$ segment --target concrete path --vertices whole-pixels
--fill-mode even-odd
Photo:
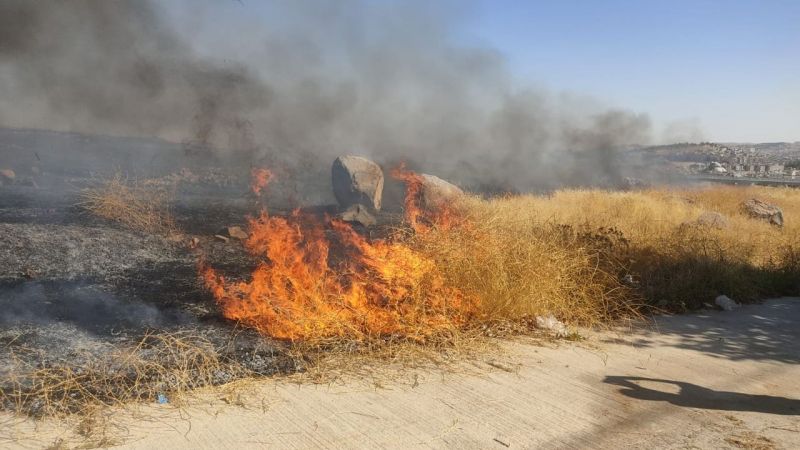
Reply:
[[[474,448],[503,450],[507,448],[744,448],[749,449],[800,448],[800,299],[784,298],[727,312],[714,312],[662,318],[640,330],[592,335],[584,342],[544,346],[510,343],[502,364],[482,365],[468,375],[410,372],[380,387],[363,379],[330,386],[296,385],[283,381],[261,382],[245,400],[246,407],[224,405],[218,399],[179,410],[162,406],[146,407],[136,413],[120,413],[102,444],[124,443],[121,448],[197,449],[290,448]],[[7,420],[1,423],[0,448],[35,448],[72,441],[76,428],[60,423]]]

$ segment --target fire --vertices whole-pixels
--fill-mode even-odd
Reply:
[[[259,258],[260,262],[247,281],[230,281],[209,266],[201,269],[206,284],[222,308],[224,316],[252,327],[269,336],[282,339],[314,341],[333,338],[348,338],[363,341],[372,337],[401,336],[420,341],[433,334],[463,325],[474,309],[474,302],[456,288],[448,286],[433,260],[416,250],[396,236],[383,240],[370,240],[359,234],[347,223],[326,217],[323,219],[297,211],[287,217],[271,216],[264,211],[257,217],[249,220],[250,238],[244,243],[247,251]],[[403,174],[409,177],[406,210],[409,223],[418,233],[429,229],[431,225],[422,225],[423,212],[414,200],[418,187],[409,171]]]
[[[257,195],[260,196],[262,192],[269,182],[274,178],[274,174],[269,170],[265,168],[253,168],[251,172],[251,179],[252,177],[251,188],[252,192]]]
[[[421,234],[427,233],[433,228],[444,230],[450,229],[456,226],[467,226],[466,222],[462,220],[449,204],[423,205],[424,181],[422,176],[406,168],[403,162],[391,171],[392,177],[403,182],[406,187],[406,193],[404,199],[404,213],[406,222],[416,233]]]

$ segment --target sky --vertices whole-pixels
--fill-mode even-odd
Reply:
[[[654,142],[669,142],[679,140],[740,142],[800,141],[800,0],[567,0],[551,1],[521,0],[439,0],[436,9],[445,19],[454,46],[472,46],[492,49],[503,57],[511,75],[518,83],[544,88],[553,92],[589,97],[603,104],[648,114],[654,125]],[[269,25],[271,11],[267,2],[252,0],[233,0],[222,2],[208,0],[202,4],[222,11],[219,21],[247,17],[247,30]],[[201,3],[184,1],[193,8]],[[391,0],[372,0],[379,5]]]
[[[649,113],[656,124],[681,128],[696,124],[706,139],[718,141],[800,141],[800,1],[792,0],[685,0],[651,1],[615,0],[591,1],[570,0],[545,2],[517,0],[495,0],[480,3],[467,27],[467,32],[497,48],[505,55],[515,76],[541,83],[552,89],[572,91],[590,95],[608,103]]]

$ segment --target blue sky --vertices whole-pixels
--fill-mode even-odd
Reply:
[[[653,122],[655,140],[675,140],[661,131],[674,125],[681,135],[700,130],[694,137],[718,141],[800,141],[800,0],[561,0],[557,1],[493,0],[444,0],[418,3],[442,15],[454,46],[490,47],[502,54],[513,77],[521,84],[597,99],[603,104],[649,114]],[[189,11],[215,9],[211,37],[218,43],[232,35],[223,22],[247,21],[247,28],[237,24],[233,30],[268,28],[281,2],[255,1],[183,0]],[[337,1],[308,1],[302,10],[318,15]],[[359,0],[365,5],[403,4],[403,0]],[[226,51],[238,52],[242,45],[232,42]],[[192,26],[183,9],[183,22]]]
[[[516,77],[541,83],[550,88],[588,94],[611,104],[649,113],[658,125],[673,121],[696,120],[707,138],[715,140],[800,140],[800,1],[794,0],[674,0],[654,1],[608,0],[600,1],[578,0],[551,1],[489,0],[477,4],[463,30],[468,39],[482,39],[505,54]]]

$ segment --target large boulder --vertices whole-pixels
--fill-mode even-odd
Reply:
[[[436,176],[427,174],[419,174],[422,180],[421,199],[422,205],[429,208],[434,208],[440,205],[445,204],[460,196],[464,195],[464,191],[457,186]]]
[[[332,179],[333,191],[337,201],[344,210],[354,205],[359,204],[374,210],[380,210],[384,181],[383,173],[379,165],[363,157],[349,155],[337,157],[332,166]]]
[[[763,220],[782,228],[784,221],[782,211],[778,206],[767,203],[757,199],[750,199],[743,203],[742,207],[745,212],[752,217]]]

